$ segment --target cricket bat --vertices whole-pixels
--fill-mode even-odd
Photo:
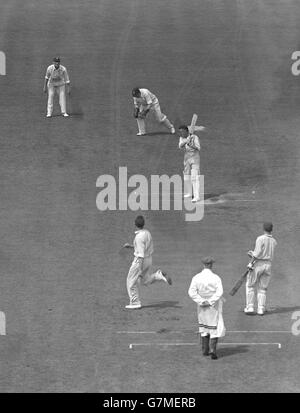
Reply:
[[[189,127],[189,133],[192,134],[194,133],[196,124],[197,122],[198,116],[197,114],[193,114],[191,124]]]
[[[236,283],[229,293],[229,295],[234,296],[236,293],[240,288],[246,279],[247,276],[249,272],[250,272],[253,270],[253,266],[255,262],[255,259],[251,259],[253,260],[248,265],[247,270],[242,276]]]

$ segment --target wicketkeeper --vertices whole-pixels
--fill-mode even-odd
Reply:
[[[60,65],[60,58],[56,56],[53,60],[53,64],[48,67],[46,73],[44,84],[44,93],[48,92],[47,113],[46,117],[51,117],[53,110],[53,99],[56,92],[59,96],[59,101],[61,112],[64,117],[68,117],[69,116],[66,111],[66,87],[68,95],[70,92],[70,82],[67,70],[64,66]]]
[[[223,297],[223,288],[221,278],[211,270],[215,259],[211,257],[205,257],[202,261],[204,265],[204,269],[193,277],[188,292],[189,296],[197,303],[197,308],[199,328],[199,332],[201,336],[202,348],[203,355],[207,356],[210,355],[212,359],[217,359],[217,346],[218,338],[223,337],[226,331],[224,324],[222,313]]]
[[[145,119],[149,112],[153,112],[158,122],[163,124],[169,130],[171,134],[175,134],[175,128],[168,119],[166,115],[161,112],[160,105],[157,97],[147,89],[143,88],[133,88],[132,93],[134,104],[134,118],[136,118],[138,127],[138,131],[137,136],[141,136],[146,134]]]
[[[245,314],[254,314],[255,312],[254,308],[255,304],[255,295],[257,295],[257,315],[264,315],[266,304],[266,294],[269,283],[271,279],[271,269],[274,252],[277,242],[272,235],[273,225],[270,221],[263,224],[264,234],[257,238],[254,251],[248,251],[248,255],[255,259],[254,267],[253,270],[248,273],[246,285],[246,306],[244,310]]]

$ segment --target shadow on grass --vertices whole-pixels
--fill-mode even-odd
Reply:
[[[267,309],[267,310],[264,315],[265,316],[272,314],[281,313],[287,313],[296,311],[300,311],[300,306],[293,306],[289,307],[276,307]]]
[[[159,302],[147,305],[143,305],[142,308],[181,308],[183,307],[177,304],[180,302],[176,301],[162,301],[164,302]]]
[[[214,201],[218,201],[220,196],[223,195],[224,195],[228,192],[223,191],[225,192],[215,193],[205,193],[204,196],[204,200],[210,199],[210,200]]]
[[[221,358],[231,356],[242,353],[244,353],[248,352],[248,347],[245,345],[241,345],[235,346],[237,345],[232,345],[232,347],[219,347],[217,351],[218,356]]]
[[[153,136],[168,135],[172,135],[178,137],[174,134],[170,134],[172,133],[166,131],[162,131],[160,132],[152,132],[146,133],[145,137],[146,136]]]

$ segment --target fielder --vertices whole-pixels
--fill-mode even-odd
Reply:
[[[139,295],[138,284],[141,283],[146,286],[158,281],[162,281],[170,285],[172,284],[171,278],[164,272],[159,269],[154,273],[151,272],[152,263],[153,245],[152,237],[149,231],[144,228],[145,221],[143,216],[138,216],[135,220],[135,225],[137,229],[135,232],[135,237],[133,245],[127,243],[122,247],[127,248],[134,248],[134,258],[127,277],[127,289],[130,301],[129,305],[126,305],[125,309],[137,309],[141,308],[141,303]]]
[[[166,115],[161,112],[160,105],[157,97],[147,89],[143,88],[133,88],[132,93],[134,104],[134,117],[136,118],[138,126],[138,131],[137,136],[141,136],[146,135],[145,119],[148,113],[153,112],[158,122],[164,124],[169,130],[171,134],[175,134],[175,128],[168,119]]]
[[[179,130],[181,135],[179,139],[179,148],[185,150],[184,159],[184,172],[183,170],[184,178],[184,197],[193,197],[191,202],[196,202],[200,201],[200,141],[198,136],[194,134],[190,134],[189,131],[188,126],[184,125],[180,125]]]
[[[254,308],[255,296],[257,293],[257,315],[264,315],[266,304],[266,293],[271,277],[271,266],[274,254],[274,250],[278,242],[272,237],[273,224],[269,222],[263,223],[264,234],[257,238],[254,251],[248,251],[248,255],[255,259],[253,271],[250,271],[247,276],[246,287],[246,306],[244,310],[245,314],[254,314]]]
[[[202,261],[204,265],[204,269],[193,277],[188,292],[189,296],[197,303],[197,309],[199,328],[199,332],[201,336],[202,352],[205,356],[210,355],[213,360],[217,359],[217,346],[218,338],[225,336],[226,329],[225,328],[222,313],[223,297],[222,299],[223,291],[222,282],[219,276],[212,272],[212,267],[215,260],[211,257],[205,257]]]
[[[68,117],[69,116],[66,111],[66,86],[67,88],[67,93],[70,94],[70,82],[67,70],[64,66],[60,65],[60,58],[56,56],[53,60],[53,64],[47,68],[46,73],[44,84],[44,93],[48,92],[47,113],[46,117],[51,117],[53,110],[53,99],[56,92],[59,96],[59,101],[61,112],[64,117]]]

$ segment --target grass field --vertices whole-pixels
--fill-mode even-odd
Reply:
[[[299,48],[299,8],[296,0],[133,0],[47,0],[11,0],[0,4],[0,48],[6,55],[6,76],[0,76],[0,157],[1,190],[0,229],[0,310],[6,314],[6,335],[0,336],[0,392],[194,392],[300,392],[299,336],[291,334],[293,313],[300,310],[299,252],[300,114],[299,78],[291,73],[291,54]],[[201,173],[205,176],[205,194],[223,194],[225,202],[205,206],[204,219],[198,222],[185,222],[183,211],[98,211],[96,182],[99,175],[110,174],[117,178],[120,166],[128,167],[128,175],[182,174],[182,154],[178,149],[178,139],[149,119],[149,136],[137,137],[131,94],[134,86],[146,87],[158,96],[162,109],[176,126],[190,122],[193,112],[199,115],[199,123],[208,129],[201,134]],[[186,294],[191,280],[201,267],[201,257],[208,254],[216,257],[215,272],[222,277],[225,293],[224,320],[228,331],[220,346],[218,362],[203,359],[197,345],[196,306]],[[252,247],[264,220],[272,220],[278,244],[268,296],[268,311],[264,317],[248,317],[243,313],[244,289],[231,298],[227,293],[249,263],[246,253]],[[121,244],[133,241],[135,216],[142,213],[154,240],[154,264],[167,270],[174,280],[171,287],[154,285],[141,291],[144,308],[129,313],[124,307],[127,303],[126,278],[132,257],[118,255]],[[72,87],[68,103],[69,119],[58,116],[46,119],[46,96],[42,91],[46,68],[57,54],[68,70]],[[59,105],[55,102],[55,114],[59,115]]]

